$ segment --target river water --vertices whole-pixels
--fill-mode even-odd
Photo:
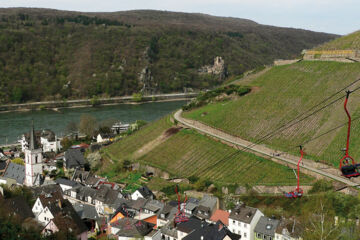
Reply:
[[[31,120],[34,119],[35,130],[46,129],[50,129],[55,132],[58,136],[64,136],[66,127],[70,122],[74,122],[78,123],[83,114],[89,114],[95,117],[100,122],[108,119],[112,119],[126,123],[131,123],[137,120],[153,121],[178,109],[186,103],[186,101],[173,101],[169,102],[160,102],[137,104],[138,105],[129,104],[125,104],[109,106],[78,108],[61,109],[57,112],[51,110],[47,110],[28,112],[18,112],[0,113],[0,144],[15,143],[22,134],[29,131],[31,126]]]

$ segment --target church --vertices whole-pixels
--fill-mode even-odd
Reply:
[[[43,169],[43,162],[42,147],[38,145],[37,140],[36,142],[35,135],[34,124],[32,124],[32,128],[30,132],[30,141],[28,149],[25,150],[25,177],[24,184],[29,187],[34,186],[38,186],[41,184]]]

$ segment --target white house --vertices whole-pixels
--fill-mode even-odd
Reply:
[[[229,218],[229,230],[236,234],[241,235],[241,239],[250,240],[254,240],[254,230],[259,220],[264,214],[259,210],[255,208],[249,207],[244,204],[240,204],[242,205],[237,205],[231,212]]]
[[[139,198],[150,199],[154,199],[154,195],[150,189],[145,186],[143,186],[138,189],[131,195],[131,199],[133,200],[137,200]]]
[[[32,208],[32,212],[34,213],[35,217],[39,222],[45,226],[50,220],[54,218],[54,216],[51,212],[49,208],[51,204],[53,204],[63,200],[62,194],[59,192],[52,192],[54,193],[49,193],[40,195],[36,200],[35,203]]]
[[[97,143],[112,141],[112,140],[115,136],[113,134],[109,134],[99,133],[97,136]]]
[[[50,130],[46,129],[45,130],[39,131],[35,131],[34,134],[35,134],[36,144],[41,145],[42,147],[42,151],[45,152],[58,152],[62,148],[60,143],[60,139],[56,137],[55,133]],[[29,133],[25,133],[19,141],[21,143],[22,151],[25,152],[25,150],[29,148],[30,140],[31,136],[31,132]]]

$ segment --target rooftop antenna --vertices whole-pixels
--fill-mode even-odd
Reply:
[[[183,208],[181,208],[181,197],[179,193],[178,192],[178,186],[176,186],[175,189],[176,195],[177,193],[178,201],[178,210],[176,214],[175,215],[174,222],[175,224],[183,222],[185,222],[189,221],[189,219],[185,214],[185,209],[187,198],[186,194],[185,197],[185,199],[183,204]]]

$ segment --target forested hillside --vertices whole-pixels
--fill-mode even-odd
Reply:
[[[196,89],[210,88],[223,82],[227,77],[238,75],[246,71],[271,62],[277,58],[288,58],[297,56],[303,49],[307,49],[335,38],[335,35],[295,29],[282,28],[260,25],[252,21],[241,19],[216,17],[200,14],[191,14],[155,11],[136,11],[109,13],[88,13],[70,12],[42,9],[0,9],[0,103],[14,103],[39,100],[55,100],[91,97],[95,95],[110,96],[128,95],[137,92],[154,93],[183,91],[184,87]],[[225,62],[225,68],[221,74],[200,74],[199,69],[206,65],[212,65],[216,56],[221,56]]]

